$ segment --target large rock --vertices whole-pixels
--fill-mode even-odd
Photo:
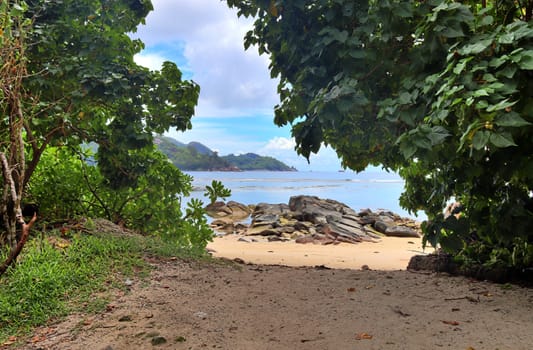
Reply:
[[[227,204],[221,201],[217,201],[206,206],[205,209],[208,215],[213,218],[229,218],[234,221],[240,221],[245,219],[249,217],[252,210],[247,205],[233,201],[229,201]]]
[[[356,243],[364,241],[371,241],[379,237],[373,233],[369,233],[358,221],[357,213],[344,204],[337,201],[310,196],[296,196],[290,198],[289,205],[283,204],[271,204],[261,203],[256,206],[252,214],[252,221],[247,233],[249,235],[278,236],[294,235],[298,242],[307,242],[312,241],[317,243],[326,244],[343,242]]]
[[[392,212],[383,210],[375,213],[368,209],[360,212],[355,220],[364,226],[370,232],[375,231],[386,236],[399,237],[413,237],[417,238],[420,237],[419,228],[418,224],[409,219],[403,218]]]
[[[420,234],[411,228],[404,226],[389,226],[384,232],[386,236],[399,237],[408,237],[419,238]]]

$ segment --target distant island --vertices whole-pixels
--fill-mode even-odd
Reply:
[[[181,170],[188,171],[252,171],[256,170],[275,171],[298,171],[293,167],[291,167],[280,161],[272,157],[262,156],[252,153],[237,155],[232,154],[224,156],[220,156],[208,147],[198,142],[191,142],[186,144],[169,137],[158,135],[154,141],[160,151],[167,156],[172,163]]]

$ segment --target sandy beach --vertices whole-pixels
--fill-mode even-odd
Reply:
[[[427,254],[434,251],[431,247],[422,248],[422,239],[413,238],[383,237],[378,243],[366,242],[355,244],[342,243],[334,245],[306,244],[300,244],[293,241],[283,242],[270,242],[260,237],[245,237],[238,235],[217,236],[208,246],[214,256],[231,259],[239,258],[248,263],[268,265],[299,266],[325,266],[330,268],[347,269],[360,269],[364,265],[374,270],[405,270],[412,256]],[[251,242],[252,238],[258,242]]]

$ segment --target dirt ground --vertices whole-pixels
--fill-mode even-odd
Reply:
[[[149,281],[127,281],[131,286],[128,293],[118,295],[105,311],[97,316],[73,315],[63,322],[39,330],[22,349],[94,349],[98,350],[163,349],[293,350],[356,349],[498,349],[533,350],[533,290],[513,285],[501,285],[439,274],[402,271],[381,271],[354,269],[330,269],[323,267],[292,267],[231,263],[219,264],[167,260],[151,262],[154,268]]]

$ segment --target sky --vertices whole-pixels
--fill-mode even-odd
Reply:
[[[141,25],[132,37],[141,39],[145,45],[145,50],[135,57],[137,63],[155,70],[160,69],[162,61],[171,61],[176,63],[186,79],[192,80],[199,84],[201,89],[199,101],[195,115],[192,119],[192,129],[185,132],[169,131],[166,135],[186,143],[193,141],[201,142],[221,155],[251,153],[274,157],[301,171],[336,171],[341,169],[340,162],[332,148],[325,148],[311,157],[310,162],[296,153],[289,126],[279,128],[273,123],[274,107],[280,100],[276,92],[277,81],[270,77],[268,56],[260,56],[254,46],[245,51],[243,41],[245,33],[252,28],[252,19],[238,18],[236,11],[229,9],[224,1],[216,0],[152,0],[154,9],[146,19],[146,25]]]

